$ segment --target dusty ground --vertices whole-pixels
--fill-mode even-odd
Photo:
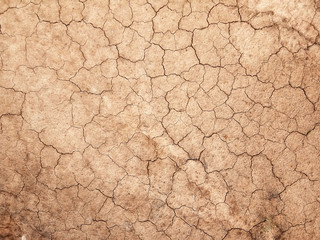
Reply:
[[[4,0],[0,0],[0,199],[0,239],[80,239],[187,239],[242,240],[257,239],[300,240],[320,240],[320,1],[304,0],[129,0]]]

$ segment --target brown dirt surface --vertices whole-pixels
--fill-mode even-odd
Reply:
[[[320,240],[320,0],[10,0],[0,0],[0,240],[94,240],[99,239],[162,240]]]

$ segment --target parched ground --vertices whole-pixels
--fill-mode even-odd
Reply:
[[[40,239],[71,240],[93,239],[192,240],[320,240],[320,0],[56,0],[0,0],[0,239],[36,240]]]

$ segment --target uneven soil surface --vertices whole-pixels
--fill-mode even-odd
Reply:
[[[0,0],[0,239],[45,240],[119,239],[166,240],[320,240],[320,0]]]

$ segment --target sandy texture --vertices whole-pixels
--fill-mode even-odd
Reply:
[[[0,239],[47,240],[101,239],[184,240],[316,240],[320,238],[320,0],[92,0],[0,0]]]

